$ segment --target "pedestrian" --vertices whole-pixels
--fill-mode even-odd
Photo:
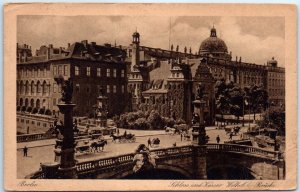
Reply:
[[[230,132],[230,136],[229,139],[232,140],[233,134],[234,133]]]
[[[127,134],[126,130],[125,129],[124,136],[125,138]]]
[[[183,138],[183,134],[181,132],[180,136],[181,134],[181,142]]]
[[[216,138],[217,143],[219,144],[220,140],[219,134]]]
[[[28,148],[25,146],[23,149],[23,156],[26,157],[27,157]]]
[[[119,129],[117,129],[117,135],[119,135]]]
[[[149,138],[148,141],[148,147],[151,147],[151,138]]]

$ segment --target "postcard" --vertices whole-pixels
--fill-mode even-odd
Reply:
[[[4,11],[4,161],[5,189],[17,191],[103,191],[168,190],[172,191],[197,190],[289,190],[296,189],[297,161],[297,58],[296,6],[292,5],[223,4],[38,4],[6,4]]]

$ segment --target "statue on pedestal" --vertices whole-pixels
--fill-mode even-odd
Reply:
[[[197,90],[197,94],[196,99],[201,99],[199,100],[203,99],[204,95],[205,87],[201,82],[198,84]]]

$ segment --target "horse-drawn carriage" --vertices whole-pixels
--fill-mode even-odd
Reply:
[[[80,140],[76,141],[75,153],[80,154],[86,153],[103,151],[104,150],[104,146],[107,145],[107,141],[102,139],[98,140],[94,139],[95,140],[87,139],[83,139],[85,140]]]
[[[118,135],[111,134],[110,137],[112,137],[112,141],[115,142],[119,141],[117,142],[121,143],[132,142],[134,142],[136,141],[136,138],[134,134],[132,134],[128,133],[130,134]]]
[[[237,126],[235,127],[225,127],[224,129],[226,133],[227,134],[233,133],[231,134],[236,135],[239,133],[239,132],[241,128],[242,127]]]
[[[159,147],[160,141],[160,139],[158,138],[153,138],[151,141],[150,146],[154,148]]]

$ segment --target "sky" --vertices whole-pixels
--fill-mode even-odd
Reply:
[[[137,30],[141,36],[140,40],[142,45],[156,48],[169,49],[169,42],[175,46],[179,45],[179,50],[183,52],[185,45],[187,48],[191,47],[193,53],[199,50],[201,42],[210,35],[210,30],[214,24],[217,31],[217,36],[225,41],[229,51],[231,51],[234,60],[236,56],[242,57],[242,61],[259,64],[264,64],[273,57],[278,61],[278,65],[284,67],[285,28],[284,17],[215,17],[191,16],[187,17],[183,16],[177,17],[149,16],[48,16],[18,16],[17,23],[17,41],[21,44],[29,44],[34,51],[43,45],[53,44],[54,47],[66,47],[68,43],[79,42],[83,40],[94,41],[98,44],[108,43],[126,46],[130,44],[132,40],[131,34]]]

